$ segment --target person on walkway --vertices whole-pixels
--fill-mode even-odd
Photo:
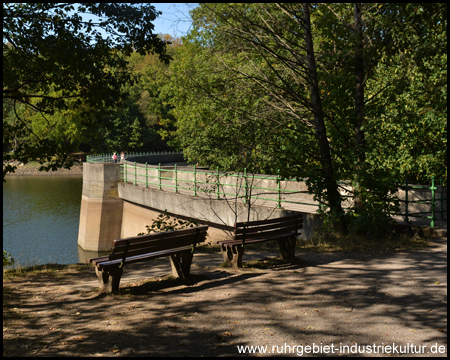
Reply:
[[[125,158],[124,156],[124,152],[121,152],[120,162],[124,162]]]
[[[115,152],[112,157],[112,158],[115,164],[117,161],[117,156],[116,152]]]

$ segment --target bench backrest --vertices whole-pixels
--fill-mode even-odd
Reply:
[[[299,235],[298,230],[303,228],[303,215],[302,213],[294,215],[272,219],[235,223],[234,232],[234,240],[243,240],[243,244],[247,240],[266,237],[271,238],[278,236],[286,236],[290,234],[293,236]]]
[[[199,243],[204,242],[206,237],[208,226],[200,226],[183,229],[159,233],[145,235],[115,240],[112,252],[109,256],[109,260],[121,259],[125,257],[129,257],[166,250],[190,245],[194,246]]]

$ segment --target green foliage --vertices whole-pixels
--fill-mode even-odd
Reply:
[[[446,102],[447,57],[446,52],[446,4],[363,4],[361,8],[362,30],[357,33],[355,20],[356,8],[353,4],[315,4],[310,7],[314,52],[316,56],[318,84],[313,90],[304,29],[305,14],[302,5],[292,4],[202,4],[192,12],[194,26],[171,65],[170,98],[177,127],[177,140],[190,160],[209,166],[230,170],[273,173],[280,167],[282,177],[307,178],[309,190],[326,205],[330,205],[331,184],[341,180],[350,182],[354,188],[352,195],[354,205],[348,211],[345,226],[353,233],[380,233],[397,205],[391,195],[405,176],[420,182],[428,182],[432,175],[446,177]],[[358,84],[363,86],[363,103],[356,101],[356,71],[358,65],[363,77]],[[324,135],[330,150],[332,172],[324,160]],[[335,225],[341,215],[331,212],[326,213],[328,220]],[[321,110],[309,98],[315,91],[320,96]],[[317,126],[318,112],[324,117],[325,133]]]
[[[15,261],[14,260],[9,253],[7,253],[4,249],[3,251],[3,267],[7,266],[11,266],[14,265]]]
[[[198,223],[193,219],[189,220],[185,220],[177,219],[173,218],[172,215],[165,210],[165,212],[161,214],[155,219],[153,221],[152,225],[146,225],[147,230],[147,234],[164,232],[182,229],[198,226]],[[138,236],[146,234],[144,233],[139,233]]]
[[[4,160],[18,160],[25,163],[31,160],[40,161],[44,170],[53,170],[71,163],[66,161],[68,152],[85,139],[90,139],[89,133],[98,133],[111,114],[126,103],[127,94],[123,92],[124,85],[134,81],[125,58],[135,52],[140,54],[157,53],[162,61],[168,62],[170,58],[165,52],[167,43],[153,33],[153,21],[159,15],[151,4],[92,3],[74,4],[33,3],[3,3],[3,98],[7,116],[3,121]],[[83,19],[82,14],[91,14],[103,18],[98,22]],[[8,165],[4,170],[4,175],[15,168]],[[8,151],[14,147],[14,155]],[[106,36],[99,31],[106,31]]]

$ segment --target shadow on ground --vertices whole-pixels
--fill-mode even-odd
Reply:
[[[239,271],[201,265],[193,267],[193,278],[187,282],[157,276],[150,282],[141,277],[123,284],[119,295],[101,295],[93,288],[81,290],[72,284],[96,280],[92,268],[60,269],[50,272],[41,272],[4,281],[3,338],[3,356],[240,356],[239,346],[269,346],[253,354],[258,356],[281,355],[276,352],[282,345],[287,353],[293,346],[310,344],[339,345],[364,344],[368,345],[409,344],[424,346],[425,353],[416,356],[446,356],[429,352],[433,345],[447,346],[447,261],[446,242],[437,242],[433,248],[386,254],[298,254],[303,261],[293,265],[278,264],[273,260],[271,266],[251,266]]]

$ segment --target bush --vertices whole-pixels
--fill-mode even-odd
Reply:
[[[157,217],[157,219],[154,219],[152,225],[146,225],[147,230],[147,234],[164,232],[187,228],[191,227],[198,226],[198,224],[194,219],[186,220],[176,219],[172,218],[171,214],[166,211]],[[145,235],[145,233],[140,233],[137,235]]]
[[[4,249],[3,252],[3,267],[7,266],[11,266],[14,265],[14,260],[9,253],[7,253]]]

